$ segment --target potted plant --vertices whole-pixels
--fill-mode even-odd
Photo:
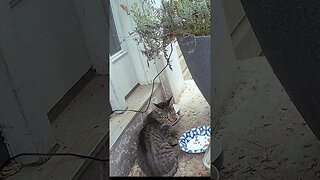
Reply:
[[[319,36],[320,38],[319,23],[320,15],[319,13],[320,1],[290,1],[290,4],[283,2],[285,1],[269,0],[255,1],[241,0],[243,6],[249,21],[265,55],[268,62],[290,98],[302,116],[313,132],[316,137],[320,140],[320,100],[319,96],[320,90],[320,69]]]
[[[210,45],[210,24],[211,20],[210,7],[210,0],[162,0],[159,8],[154,0],[144,0],[142,1],[133,3],[130,7],[123,5],[120,6],[126,11],[128,15],[131,15],[136,25],[134,32],[139,35],[135,39],[137,43],[142,45],[141,52],[147,57],[148,61],[155,60],[162,51],[167,58],[169,55],[170,48],[166,48],[172,43],[178,41],[181,50],[193,79],[209,104],[210,104],[210,62],[211,58],[210,54],[211,50]]]

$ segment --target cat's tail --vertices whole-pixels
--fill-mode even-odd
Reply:
[[[137,146],[137,151],[138,157],[137,155],[138,161],[138,163],[141,169],[146,176],[149,176],[153,173],[150,170],[150,166],[146,163],[148,163],[145,156],[147,153],[144,141],[144,137],[143,137],[144,135],[142,130],[139,134]]]
[[[168,173],[163,176],[167,177],[165,176],[169,177],[173,177],[176,173],[178,169],[178,162],[179,161],[175,162],[174,166],[172,168]]]
[[[171,177],[175,175],[177,171],[178,167],[178,158],[174,151],[174,150],[168,143],[164,143],[159,147],[162,147],[158,150],[157,157],[157,172],[158,172],[160,176],[169,176]]]

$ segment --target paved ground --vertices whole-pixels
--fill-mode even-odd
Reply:
[[[178,103],[181,105],[181,117],[180,121],[176,124],[174,128],[176,128],[179,132],[180,137],[186,130],[203,125],[210,125],[210,107],[203,97],[192,79],[185,81],[186,87]],[[202,162],[204,153],[198,154],[189,154],[184,152],[176,145],[175,149],[179,159],[179,167],[177,172],[175,176],[210,176],[210,170],[205,167]],[[132,168],[129,176],[144,176],[142,171],[136,163]]]
[[[220,173],[220,179],[275,179],[300,179],[307,180],[320,179],[320,143],[313,134],[278,81],[264,57],[260,57],[249,60],[242,61],[240,67],[240,84],[226,111],[216,137],[221,141],[224,152],[224,168]]]

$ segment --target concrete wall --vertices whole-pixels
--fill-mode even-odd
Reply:
[[[231,35],[232,40],[237,60],[238,59],[245,59],[258,56],[260,55],[262,50],[261,49],[260,45],[255,35],[247,18],[241,3],[240,0],[223,0],[223,4],[226,16],[229,31]]]

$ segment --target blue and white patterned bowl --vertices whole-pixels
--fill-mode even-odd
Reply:
[[[196,148],[196,149],[188,147],[188,142],[190,141],[197,136],[206,136],[210,137],[211,129],[211,127],[209,126],[198,126],[200,127],[193,128],[187,131],[180,137],[179,141],[179,145],[182,150],[188,153],[201,153],[205,152],[208,147],[209,146],[203,147],[199,146],[199,148]]]

